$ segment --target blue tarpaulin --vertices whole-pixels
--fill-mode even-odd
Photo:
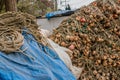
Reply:
[[[66,66],[61,60],[56,53],[49,48],[40,44],[37,43],[32,35],[28,34],[25,32],[23,32],[24,40],[24,44],[21,48],[21,50],[27,49],[24,52],[24,54],[20,52],[15,52],[10,54],[6,54],[2,52],[0,52],[0,80],[76,80],[72,73],[69,70]]]
[[[74,11],[72,10],[62,10],[58,11],[50,12],[46,14],[46,18],[50,19],[50,18],[58,16],[68,16],[74,13]]]

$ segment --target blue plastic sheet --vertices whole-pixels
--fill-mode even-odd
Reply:
[[[37,43],[32,35],[28,34],[25,32],[23,33],[24,39],[24,44],[21,48],[21,50],[24,50],[26,47],[26,49],[23,54],[19,52],[15,52],[11,54],[6,54],[2,52],[0,52],[0,80],[76,80],[72,73],[69,70],[66,66],[60,59],[56,53],[49,48]]]
[[[49,18],[60,16],[68,16],[74,13],[74,10],[62,10],[58,11],[50,12],[46,14],[46,18],[51,19]]]

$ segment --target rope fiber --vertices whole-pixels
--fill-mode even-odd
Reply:
[[[0,15],[0,51],[2,51],[8,53],[14,52],[20,49],[20,48],[23,44],[24,43],[23,40],[24,38],[21,33],[22,33],[23,29],[27,29],[28,33],[33,35],[35,37],[36,41],[44,45],[46,45],[47,44],[46,39],[45,41],[43,37],[40,33],[40,30],[38,29],[39,27],[36,22],[36,18],[35,17],[31,15],[26,13],[16,12],[9,12],[1,14]]]

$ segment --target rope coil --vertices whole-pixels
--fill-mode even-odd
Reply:
[[[43,45],[47,45],[48,43],[42,34],[41,35],[39,28],[38,30],[39,26],[37,24],[36,19],[35,17],[29,14],[20,12],[9,12],[1,14],[0,15],[0,51],[3,51],[7,53],[19,51],[20,46],[24,45],[23,44],[23,39],[24,39],[22,35],[21,35],[23,30],[26,29],[27,29],[28,34],[32,34],[35,38],[37,42],[43,44]]]
[[[2,51],[8,53],[16,51],[23,45],[24,41],[23,40],[24,38],[19,32],[11,30],[9,30],[2,32],[0,35],[0,51]]]

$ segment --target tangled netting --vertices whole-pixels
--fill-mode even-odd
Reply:
[[[74,54],[70,55],[73,63],[73,64],[79,67],[84,67],[83,73],[82,73],[80,78],[78,79],[81,80],[119,80],[120,78],[120,0],[97,0],[89,5],[81,8],[74,14],[69,17],[69,18],[64,20],[57,29],[55,29],[53,33],[50,37],[53,40],[57,43],[72,50]]]
[[[35,37],[36,41],[42,44],[42,43],[45,44],[44,38],[43,40],[41,33],[40,35],[40,30],[38,29],[39,27],[36,22],[36,18],[31,15],[27,14],[28,13],[14,12],[6,12],[8,13],[0,14],[0,51],[3,51],[7,53],[13,52],[19,49],[23,44],[23,39],[24,39],[22,35],[21,34],[23,30],[27,30],[27,33],[31,34]]]

